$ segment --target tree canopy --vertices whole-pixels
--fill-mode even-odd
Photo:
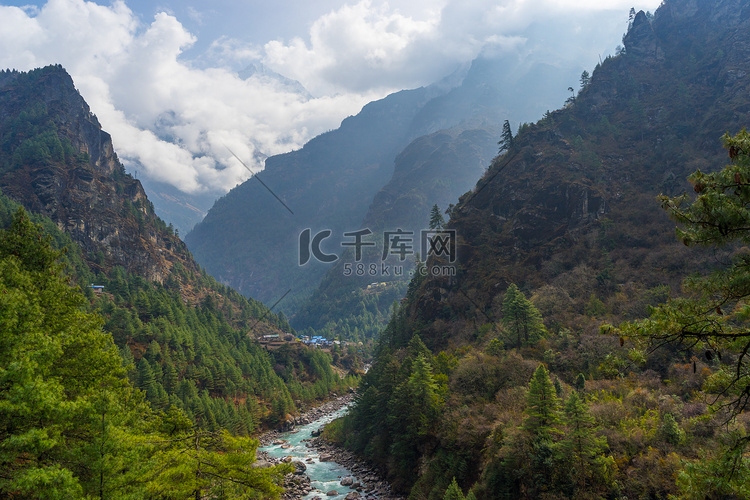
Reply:
[[[111,335],[103,330],[100,316],[85,311],[86,298],[62,271],[61,252],[52,249],[50,237],[19,208],[9,229],[0,233],[0,388],[0,496],[16,498],[145,498],[154,493],[161,498],[181,498],[232,493],[241,498],[278,498],[281,478],[289,466],[261,469],[250,467],[255,458],[256,439],[230,437],[225,431],[211,432],[196,429],[183,412],[173,407],[156,415],[144,401],[142,393],[132,388]],[[145,358],[139,366],[139,381],[147,392],[154,388],[154,374]]]
[[[524,295],[515,284],[511,284],[508,288],[502,304],[503,317],[502,322],[510,341],[515,341],[516,347],[520,348],[523,343],[534,342],[547,333],[541,315],[538,310]]]
[[[729,415],[728,420],[746,411],[750,402],[750,256],[746,246],[750,241],[750,134],[744,129],[735,135],[724,134],[722,141],[729,154],[730,164],[718,171],[707,173],[697,170],[689,178],[697,195],[692,201],[687,194],[676,197],[661,196],[662,206],[679,225],[675,232],[684,245],[714,247],[724,258],[724,263],[706,273],[687,277],[682,284],[687,294],[654,308],[649,318],[620,325],[619,332],[622,336],[646,340],[651,346],[680,345],[690,352],[696,352],[708,362],[717,360],[717,370],[707,382],[707,386],[715,395],[713,410]],[[750,463],[742,452],[750,441],[750,435],[735,432],[727,452],[733,459],[722,458],[711,466],[700,464],[692,467],[692,473],[700,474],[715,486],[714,491],[737,491],[738,485],[750,479]],[[694,478],[682,484],[709,484]],[[671,441],[679,441],[674,429],[668,433]],[[716,474],[724,476],[722,481],[714,481]],[[671,422],[665,421],[664,428],[669,430]],[[729,363],[721,362],[724,354]]]

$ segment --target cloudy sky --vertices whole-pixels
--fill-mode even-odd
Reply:
[[[224,192],[251,175],[231,154],[230,149],[255,171],[262,169],[264,157],[300,148],[307,140],[324,131],[337,128],[343,118],[358,112],[364,104],[394,91],[431,84],[484,51],[513,52],[520,58],[592,69],[600,57],[613,53],[626,27],[630,7],[654,11],[660,0],[314,0],[142,0],[120,1],[49,0],[45,2],[0,1],[0,67],[26,70],[52,63],[62,63],[104,127],[112,135],[118,155],[131,170],[139,168],[142,175],[170,184],[187,193]],[[301,83],[306,92],[276,76],[273,72]],[[241,71],[253,65],[270,71]]]

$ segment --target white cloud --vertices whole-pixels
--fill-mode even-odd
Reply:
[[[610,33],[612,41],[622,34],[616,31],[617,18],[622,21],[620,30],[624,29],[631,0],[591,0],[586,2],[566,0],[467,0],[425,1],[407,14],[385,2],[375,3],[371,0],[361,0],[356,4],[344,6],[321,17],[314,22],[307,37],[296,37],[289,41],[274,40],[265,44],[264,63],[278,72],[302,81],[313,93],[325,93],[413,87],[429,83],[443,76],[458,64],[471,59],[490,46],[496,51],[512,52],[522,50],[528,37],[528,30],[535,25],[544,25],[550,37],[546,42],[550,52],[567,59],[580,56],[582,50],[591,50],[584,38],[596,34],[599,43],[602,39],[600,22],[615,32]],[[569,45],[572,39],[580,45],[566,56],[561,49],[563,45]],[[528,52],[538,50],[539,41],[533,41],[524,49]],[[654,8],[659,0],[644,0]],[[561,40],[552,41],[554,34]]]
[[[311,99],[293,93],[267,78],[240,79],[235,72],[216,67],[200,69],[181,59],[181,53],[196,41],[175,17],[162,12],[156,15],[150,24],[143,25],[121,0],[107,7],[80,0],[50,0],[34,15],[13,7],[0,7],[0,66],[26,70],[52,63],[61,63],[71,74],[78,88],[113,139],[118,154],[126,162],[139,162],[141,173],[190,193],[203,189],[225,191],[251,175],[226,149],[231,148],[255,171],[261,169],[264,157],[301,147],[312,135],[337,126],[343,116],[357,112],[373,95],[344,95]],[[249,59],[248,49],[225,40],[227,59]]]
[[[342,118],[359,111],[362,105],[391,91],[429,84],[489,47],[501,52],[516,52],[555,62],[564,59],[581,61],[584,49],[594,55],[606,33],[596,33],[621,18],[623,29],[630,3],[589,1],[584,9],[580,1],[562,0],[425,0],[393,5],[377,0],[366,0],[341,6],[311,22],[309,32],[287,41],[273,40],[260,47],[235,38],[223,37],[213,40],[208,50],[188,61],[184,54],[197,40],[174,16],[162,11],[145,23],[121,0],[105,6],[82,0],[49,0],[39,10],[0,6],[0,66],[24,70],[59,62],[70,72],[78,88],[113,139],[119,156],[126,162],[140,163],[148,176],[192,193],[200,190],[225,191],[250,175],[226,148],[230,149],[255,171],[262,168],[263,157],[299,148],[314,135],[337,127]],[[260,60],[277,72],[301,82],[316,98],[293,92],[289,86],[260,73],[243,80],[232,69]],[[606,22],[591,27],[592,12],[604,9],[614,12]],[[579,45],[595,33],[598,42]],[[200,21],[197,10],[187,14]],[[610,35],[616,42],[621,32]]]

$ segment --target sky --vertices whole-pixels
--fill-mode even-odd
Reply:
[[[630,8],[655,11],[660,0],[317,0],[208,0],[115,1],[53,0],[34,2],[0,1],[0,67],[25,71],[49,64],[62,64],[106,131],[112,135],[116,152],[127,168],[188,193],[224,193],[252,174],[235,156],[254,172],[261,170],[266,157],[300,148],[312,137],[338,127],[343,119],[358,112],[366,103],[401,89],[430,85],[484,52],[512,53],[521,59],[592,70],[598,60],[614,53],[626,28]],[[242,71],[249,67],[265,68],[256,72]],[[289,83],[295,79],[305,90]]]

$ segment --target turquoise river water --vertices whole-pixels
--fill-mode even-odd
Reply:
[[[311,438],[311,433],[327,423],[345,414],[348,409],[346,406],[339,410],[307,425],[296,427],[293,431],[282,434],[279,438],[285,440],[287,445],[292,447],[284,450],[280,445],[271,445],[259,448],[267,452],[270,456],[280,458],[291,456],[293,460],[300,461],[307,466],[306,474],[311,478],[311,485],[315,489],[303,499],[311,499],[317,496],[327,499],[338,500],[343,500],[348,493],[355,490],[339,484],[341,478],[353,475],[349,470],[334,462],[320,462],[318,451],[305,447],[306,443],[302,441]],[[327,496],[326,493],[334,489],[339,494],[334,496]],[[312,458],[312,462],[307,461]]]

